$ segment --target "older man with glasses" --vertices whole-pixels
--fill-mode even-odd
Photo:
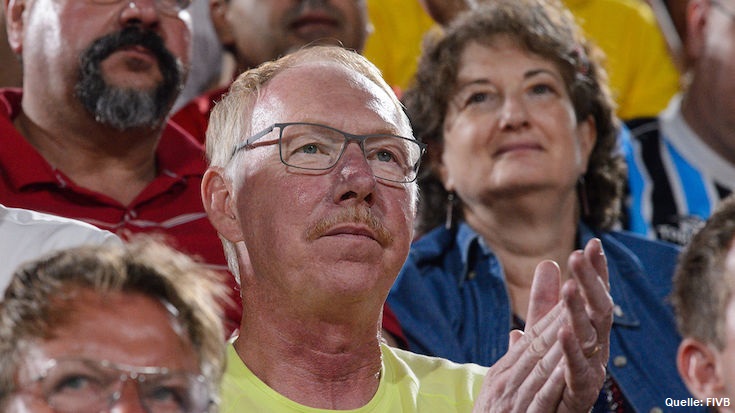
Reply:
[[[126,238],[132,233],[162,233],[172,238],[177,248],[200,257],[215,268],[226,270],[226,264],[215,232],[208,221],[199,196],[200,182],[206,166],[203,160],[203,148],[185,132],[168,121],[167,116],[187,76],[190,60],[189,0],[4,0],[10,46],[23,62],[23,89],[0,89],[0,176],[0,199],[6,206],[36,210],[81,220]],[[239,310],[233,307],[228,314],[235,326],[239,321]],[[239,301],[236,285],[231,281],[233,301]]]
[[[223,385],[222,412],[325,412],[356,409],[361,412],[425,412],[516,411],[589,411],[604,380],[612,313],[604,254],[594,241],[570,258],[575,280],[567,282],[560,296],[559,268],[547,262],[539,267],[531,300],[534,316],[523,335],[515,331],[509,353],[494,366],[461,365],[392,348],[381,342],[380,321],[385,298],[409,251],[418,192],[415,182],[424,145],[414,139],[400,102],[374,66],[358,54],[338,47],[314,46],[242,74],[213,112],[206,139],[210,166],[204,177],[202,191],[205,207],[223,242],[231,270],[241,279],[244,311],[239,335],[228,350],[228,364]]]

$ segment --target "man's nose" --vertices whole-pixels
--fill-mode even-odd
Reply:
[[[367,160],[360,143],[353,141],[347,143],[340,160],[338,161],[337,166],[340,170],[340,173],[344,178],[352,175],[363,175],[373,177],[373,173],[372,168]]]
[[[141,400],[141,396],[139,392],[135,380],[126,380],[120,390],[119,396],[112,406],[111,405],[110,413],[148,413],[144,407]]]
[[[340,177],[336,193],[336,202],[343,202],[351,200],[373,204],[373,194],[376,184],[376,179],[373,174],[372,168],[366,159],[362,148],[358,142],[349,142],[345,148],[341,158],[335,167]]]
[[[132,24],[139,24],[145,27],[151,27],[155,26],[159,23],[160,15],[160,11],[157,4],[158,0],[125,0],[122,2],[124,6],[121,12],[120,17],[122,25],[125,26]]]

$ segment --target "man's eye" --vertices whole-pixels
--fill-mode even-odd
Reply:
[[[57,393],[78,393],[98,390],[102,385],[99,380],[98,380],[93,377],[82,375],[76,375],[74,376],[68,376],[57,383],[54,387],[54,391]]]
[[[310,144],[304,145],[299,148],[298,148],[297,152],[308,154],[315,154],[318,152],[319,148],[317,144],[311,143],[313,144]]]
[[[190,411],[194,402],[192,398],[193,390],[189,387],[180,383],[169,383],[165,384],[161,383],[142,390],[144,398],[152,409],[153,412],[175,412]]]
[[[376,159],[382,162],[391,162],[395,161],[395,157],[391,152],[387,151],[378,151],[376,155]]]
[[[183,398],[181,395],[181,390],[169,387],[159,386],[151,390],[146,396],[146,398],[158,404],[164,404],[181,405],[183,402]]]

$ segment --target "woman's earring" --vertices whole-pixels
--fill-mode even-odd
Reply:
[[[581,175],[578,179],[577,185],[577,189],[582,211],[583,217],[586,218],[590,216],[590,211],[586,187],[585,176]]]
[[[445,227],[448,231],[452,228],[453,224],[453,210],[454,206],[455,196],[454,192],[449,192],[447,196],[447,203],[446,214]]]

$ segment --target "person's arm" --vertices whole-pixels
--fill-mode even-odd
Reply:
[[[543,262],[537,267],[531,292],[531,302],[525,333],[515,331],[511,333],[509,352],[489,369],[473,412],[505,412],[509,411],[540,412],[587,412],[596,400],[605,378],[605,368],[609,354],[609,335],[612,323],[612,300],[610,296],[606,261],[598,239],[589,242],[584,251],[576,251],[568,258],[572,276],[560,289],[560,272],[558,266],[549,262]]]

